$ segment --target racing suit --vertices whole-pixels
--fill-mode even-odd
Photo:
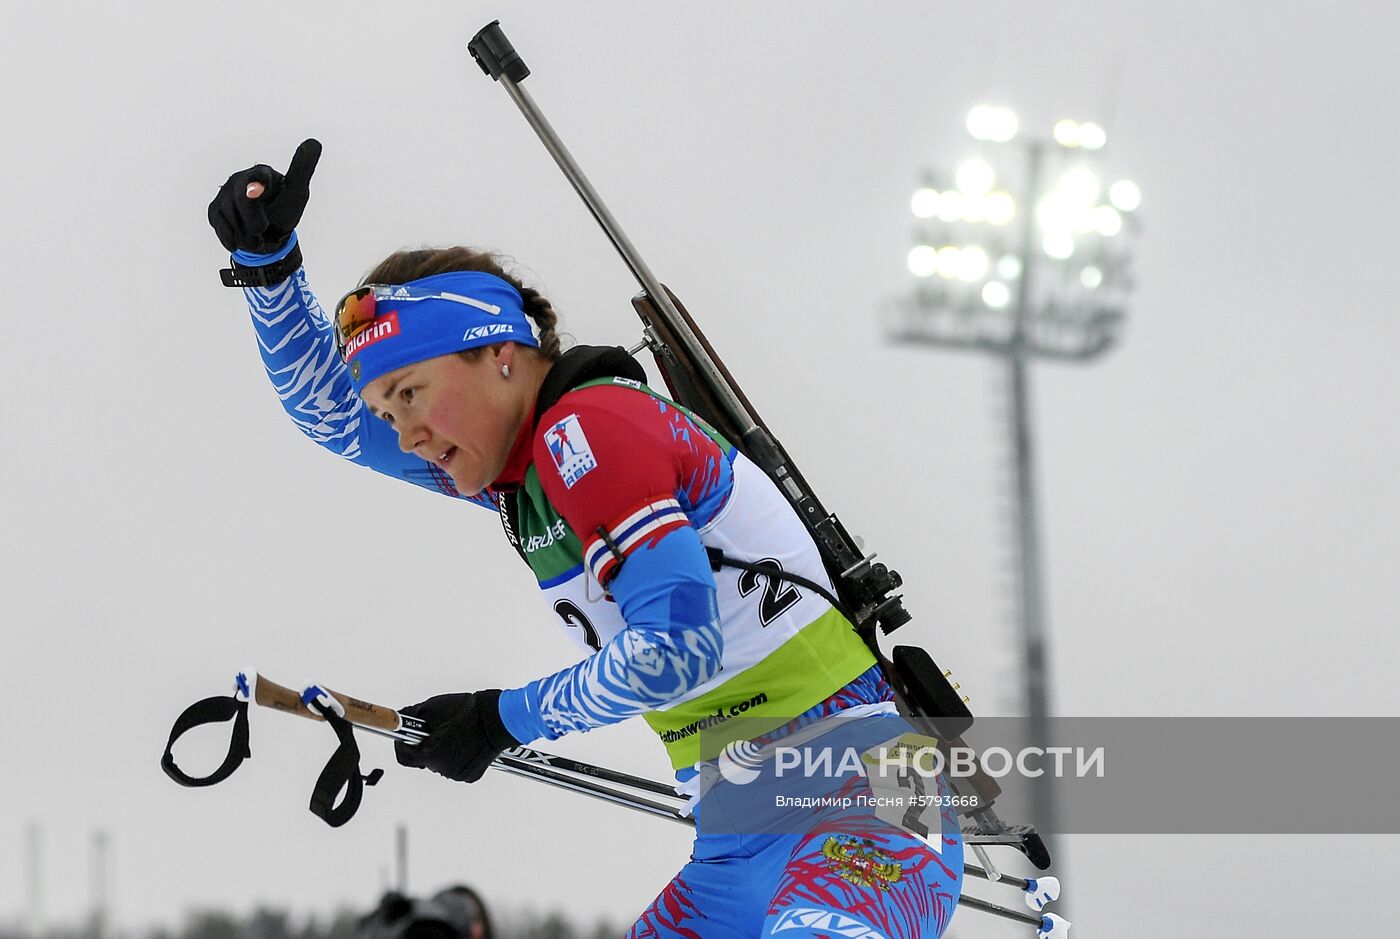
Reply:
[[[962,877],[962,846],[953,809],[943,806],[927,840],[879,817],[850,796],[868,791],[859,767],[827,767],[817,798],[788,797],[769,757],[737,771],[725,748],[747,741],[752,753],[792,740],[840,742],[861,750],[908,732],[873,656],[846,619],[821,596],[782,577],[797,574],[832,589],[819,554],[790,506],[764,472],[698,418],[644,386],[642,369],[620,349],[573,348],[552,367],[499,479],[483,493],[463,496],[439,467],[399,448],[397,432],[368,413],[336,352],[330,324],[300,270],[279,286],[244,289],[268,376],[289,418],[312,440],[352,462],[500,513],[508,536],[533,573],[562,628],[586,656],[578,664],[500,695],[505,727],[521,742],[553,738],[641,715],[664,745],[683,792],[691,794],[698,830],[692,859],[639,918],[629,937],[839,936],[896,939],[941,936],[955,907]],[[755,572],[712,567],[708,551],[761,563]],[[275,256],[234,256],[245,264],[275,260]]]

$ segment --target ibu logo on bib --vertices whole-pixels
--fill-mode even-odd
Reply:
[[[545,440],[556,467],[567,488],[571,488],[585,475],[597,467],[597,462],[581,427],[577,415],[569,415],[545,432]]]

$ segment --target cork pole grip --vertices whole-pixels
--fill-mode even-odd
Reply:
[[[253,690],[253,700],[258,705],[318,721],[325,719],[301,703],[299,692],[277,684],[258,674]]]
[[[329,689],[324,689],[330,694],[345,708],[346,718],[355,725],[387,731],[397,731],[402,725],[397,710],[373,704]]]
[[[352,723],[364,727],[396,732],[402,725],[396,710],[374,704],[328,689],[323,689],[345,708],[345,718]],[[325,720],[320,715],[302,703],[300,693],[272,682],[259,674],[253,692],[253,698],[256,704],[318,721]]]

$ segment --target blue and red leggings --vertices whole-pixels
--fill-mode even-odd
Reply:
[[[942,838],[941,851],[935,851],[927,841],[872,815],[848,815],[823,821],[805,834],[747,835],[699,835],[692,858],[648,908],[627,935],[628,939],[699,939],[856,937],[860,939],[935,939],[945,932],[959,897],[963,871],[962,843],[957,836]],[[944,831],[956,832],[956,820],[952,808],[944,809]]]

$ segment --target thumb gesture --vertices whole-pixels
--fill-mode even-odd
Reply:
[[[222,245],[231,253],[238,250],[261,254],[273,253],[283,246],[298,223],[309,198],[309,185],[322,151],[319,141],[309,138],[299,145],[284,176],[266,164],[259,164],[231,175],[208,206],[208,219]]]

